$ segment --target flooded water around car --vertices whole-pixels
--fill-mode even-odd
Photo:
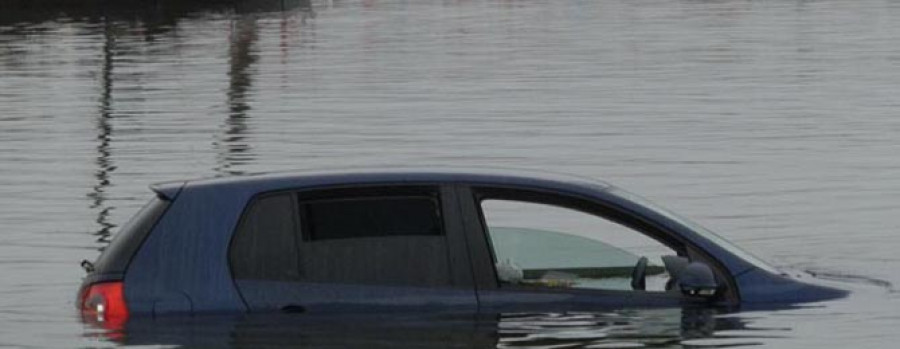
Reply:
[[[223,4],[183,1],[113,7],[80,6],[76,0],[0,7],[0,347],[99,347],[124,345],[371,347],[727,347],[756,345],[797,348],[845,347],[888,348],[900,341],[900,253],[900,3],[883,0],[760,1],[642,0],[638,1],[450,0],[332,0],[234,1]],[[297,317],[242,316],[138,319],[115,332],[82,321],[73,307],[83,259],[93,260],[115,232],[152,195],[146,186],[159,181],[271,171],[370,166],[484,166],[549,170],[608,180],[695,220],[780,267],[811,271],[855,292],[845,300],[780,309],[612,309],[608,311],[524,314],[422,314]]]

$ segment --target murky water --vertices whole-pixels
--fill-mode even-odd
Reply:
[[[886,0],[824,1],[429,1],[376,0],[311,2],[288,0],[215,5],[185,3],[117,9],[74,8],[31,10],[0,6],[0,346],[62,347],[137,344],[365,346],[522,347],[734,346],[760,344],[776,347],[893,347],[900,338],[900,293],[891,285],[900,283],[900,53],[900,3]],[[354,324],[373,324],[347,335],[348,321],[271,320],[242,317],[145,320],[122,333],[108,333],[81,323],[74,310],[74,293],[83,273],[77,262],[95,257],[118,226],[149,198],[148,184],[164,180],[265,171],[370,165],[386,166],[476,165],[545,169],[607,179],[695,219],[777,265],[816,270],[857,290],[846,300],[794,309],[724,313],[709,309],[629,310],[600,314],[510,314],[438,319],[353,319]]]

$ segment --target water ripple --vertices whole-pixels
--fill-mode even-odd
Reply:
[[[802,347],[870,345],[887,347],[896,342],[898,269],[900,177],[898,99],[900,49],[893,43],[900,35],[899,4],[875,0],[755,2],[717,1],[636,2],[472,1],[337,1],[277,0],[121,2],[80,1],[76,6],[20,6],[18,0],[0,6],[0,255],[0,337],[4,346],[47,347],[95,346],[104,333],[81,327],[70,310],[81,273],[77,261],[93,258],[150,195],[147,184],[167,180],[295,169],[372,166],[495,166],[544,169],[606,179],[698,220],[763,257],[846,281],[881,285],[880,290],[832,306],[838,312],[807,310],[740,313],[732,318],[744,326],[730,333],[729,314],[685,332],[682,317],[624,314],[509,315],[476,337],[476,346],[579,345],[584,347],[768,345]],[[197,343],[240,346],[210,335]],[[250,343],[266,343],[263,337],[250,335]],[[319,344],[338,339],[315,337]]]

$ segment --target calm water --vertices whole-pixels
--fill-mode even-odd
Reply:
[[[773,347],[894,347],[900,339],[900,294],[891,284],[900,284],[900,32],[900,3],[891,0],[805,1],[600,0],[596,1],[426,1],[376,0],[311,2],[288,0],[219,5],[161,5],[137,9],[39,11],[0,7],[0,347],[88,347],[143,344],[243,345],[505,347],[626,347],[641,344],[660,347],[709,347],[760,344]],[[778,265],[819,271],[856,290],[850,299],[795,309],[725,313],[710,309],[626,310],[605,313],[454,315],[431,319],[311,319],[204,318],[143,320],[124,333],[108,333],[81,323],[74,310],[74,294],[83,274],[77,262],[95,257],[114,231],[149,198],[148,183],[199,176],[226,176],[250,172],[368,165],[386,166],[481,165],[552,170],[607,179],[695,219]]]

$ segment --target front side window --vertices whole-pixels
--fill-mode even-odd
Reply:
[[[515,200],[486,198],[480,201],[484,223],[493,254],[497,277],[501,286],[580,288],[592,289],[664,291],[673,289],[663,262],[664,256],[677,256],[677,251],[635,230],[597,215],[557,205]],[[637,267],[644,272],[635,272]],[[642,261],[642,257],[646,257],[646,264]]]

